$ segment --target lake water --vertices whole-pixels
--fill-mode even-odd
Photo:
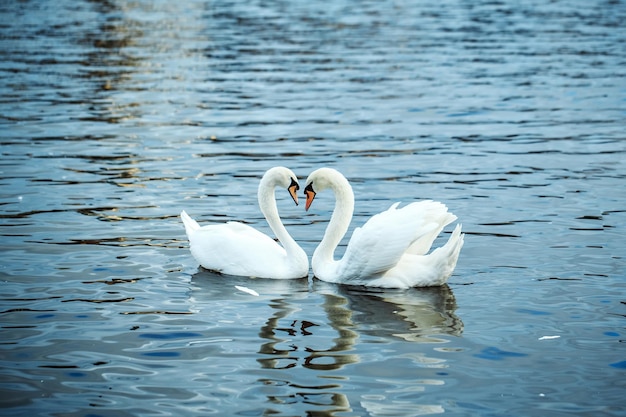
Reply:
[[[626,416],[626,30],[626,3],[622,0],[592,1],[337,1],[331,2],[241,1],[24,0],[0,4],[0,404],[2,416],[170,416],[193,415],[272,416],[410,416],[440,414],[460,416]],[[467,237],[456,270],[446,287],[400,291],[338,286],[312,279],[280,281],[225,277],[200,270],[189,252],[179,213],[184,209],[203,224],[239,219],[268,232],[256,203],[256,189],[263,171],[278,164],[292,168],[302,180],[318,166],[335,166],[352,181],[357,200],[352,229],[396,201],[440,200],[458,216]],[[278,205],[289,231],[311,256],[331,215],[333,195],[321,193],[309,213],[279,190]],[[256,290],[258,297],[236,290],[235,284]],[[444,242],[453,228],[447,227],[437,244]]]

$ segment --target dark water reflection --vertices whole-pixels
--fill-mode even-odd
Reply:
[[[428,336],[439,334],[461,335],[463,323],[454,313],[456,306],[453,294],[448,286],[387,294],[371,292],[371,290],[357,290],[330,288],[321,289],[323,300],[321,306],[327,317],[327,323],[337,332],[337,337],[333,339],[333,346],[323,350],[291,345],[286,349],[278,349],[276,345],[285,344],[285,340],[277,338],[277,334],[312,336],[319,325],[309,321],[289,320],[289,316],[297,310],[296,306],[291,306],[283,300],[273,300],[272,307],[277,310],[262,329],[260,336],[270,340],[259,352],[266,354],[277,355],[288,362],[283,368],[296,367],[299,357],[289,358],[289,352],[303,350],[310,354],[304,360],[303,366],[316,370],[334,370],[359,361],[357,355],[345,353],[354,350],[360,335],[384,338],[397,337],[410,341],[425,342],[434,342],[441,341]],[[264,367],[277,368],[276,358],[268,360],[260,360]],[[332,363],[316,364],[316,358],[325,358],[332,359]],[[290,322],[289,327],[279,327],[279,322]],[[355,316],[361,320],[356,321]]]
[[[264,413],[298,410],[328,415],[361,407],[359,398],[351,391],[358,390],[362,382],[354,381],[356,375],[367,378],[389,372],[390,381],[378,381],[377,386],[396,385],[406,378],[414,391],[418,386],[443,385],[445,381],[438,379],[415,379],[410,371],[403,377],[401,371],[393,367],[381,373],[385,359],[372,360],[384,350],[395,361],[414,361],[425,368],[446,369],[446,360],[430,354],[432,346],[445,346],[449,341],[446,336],[458,336],[462,334],[463,323],[455,313],[456,305],[452,291],[448,286],[407,291],[379,290],[339,287],[319,282],[314,282],[314,292],[310,289],[307,280],[282,281],[237,279],[233,282],[225,281],[222,276],[203,271],[193,275],[194,288],[193,293],[194,303],[205,304],[200,309],[237,303],[237,298],[246,299],[246,310],[266,311],[267,319],[255,315],[253,322],[261,323],[258,333],[257,361],[261,369],[273,370],[277,373],[262,373],[258,380],[250,382],[242,395],[274,404],[263,408]],[[408,342],[417,343],[412,350],[395,357],[396,345]],[[259,293],[259,300],[234,289],[234,285],[246,285]],[[251,327],[252,323],[241,320],[248,314],[239,312],[237,316],[238,326]],[[242,374],[259,375],[256,367],[239,369]],[[231,325],[231,321],[223,320],[218,327]],[[243,343],[234,336],[231,342]],[[208,361],[222,361],[219,356]]]
[[[624,415],[626,316],[624,261],[626,117],[626,4],[622,1],[442,1],[434,3],[395,1],[284,2],[280,1],[27,1],[0,4],[0,405],[3,415],[233,415],[323,415],[352,416],[449,414],[458,415]],[[459,217],[467,236],[457,269],[445,288],[385,291],[333,286],[310,279],[282,282],[221,277],[199,270],[190,255],[178,215],[183,208],[203,223],[241,219],[267,232],[254,198],[261,174],[273,165],[288,165],[303,179],[312,170],[326,164],[339,169],[352,181],[357,201],[352,229],[396,201],[441,200]],[[332,209],[331,197],[322,195],[308,214],[279,192],[278,205],[288,229],[310,255],[320,239]],[[236,290],[235,284],[257,290],[258,297]]]

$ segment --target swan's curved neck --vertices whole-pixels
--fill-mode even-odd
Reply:
[[[354,195],[351,187],[347,180],[343,177],[334,178],[330,183],[330,187],[334,193],[336,201],[334,210],[322,240],[315,251],[313,257],[313,262],[318,263],[330,263],[334,261],[334,252],[347,231],[351,221],[354,209]]]
[[[275,192],[276,184],[272,184],[262,180],[258,190],[258,199],[259,207],[265,218],[268,224],[289,255],[294,254],[300,247],[291,236],[284,226],[280,218],[275,197]],[[289,260],[294,257],[288,256]]]

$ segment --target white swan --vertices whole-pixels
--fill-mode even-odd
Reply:
[[[296,192],[299,188],[297,178],[292,171],[284,167],[275,167],[270,169],[263,175],[258,188],[258,204],[270,227],[283,246],[280,245],[270,237],[245,224],[238,222],[231,222],[200,227],[198,223],[182,211],[181,216],[189,240],[191,253],[198,263],[204,268],[225,274],[263,278],[288,279],[300,278],[308,276],[309,270],[308,258],[305,252],[294,240],[286,230],[280,219],[274,194],[275,188],[279,186],[287,188],[295,203],[298,204]]]
[[[405,288],[443,285],[453,272],[464,240],[460,225],[457,225],[447,243],[427,255],[434,240],[445,226],[458,218],[449,212],[444,204],[430,200],[415,202],[401,208],[395,203],[387,210],[372,217],[360,228],[355,229],[341,260],[334,260],[334,251],[348,229],[354,211],[354,196],[351,186],[342,174],[332,168],[320,168],[310,174],[306,181],[305,194],[307,211],[319,191],[329,188],[334,192],[336,200],[335,208],[323,238],[312,257],[312,267],[314,275],[321,280],[329,282],[390,288]]]

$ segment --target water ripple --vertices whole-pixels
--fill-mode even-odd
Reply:
[[[288,4],[280,1],[98,2],[61,0],[54,2],[6,2],[0,6],[0,127],[0,227],[1,406],[6,415],[96,414],[101,415],[185,414],[288,415],[561,414],[623,415],[623,361],[615,355],[624,342],[624,199],[625,42],[623,2],[470,2],[347,1]],[[206,224],[236,219],[270,232],[255,202],[261,173],[273,165],[289,165],[303,181],[314,168],[325,165],[340,169],[352,182],[357,200],[350,232],[395,201],[441,200],[457,215],[467,236],[461,259],[447,287],[398,291],[336,286],[309,279],[281,282],[218,276],[198,268],[189,254],[179,213],[184,208]],[[332,196],[319,195],[317,206],[306,212],[278,191],[278,206],[288,229],[310,255],[321,238],[332,211]],[[236,289],[237,285],[256,290],[257,298]]]

